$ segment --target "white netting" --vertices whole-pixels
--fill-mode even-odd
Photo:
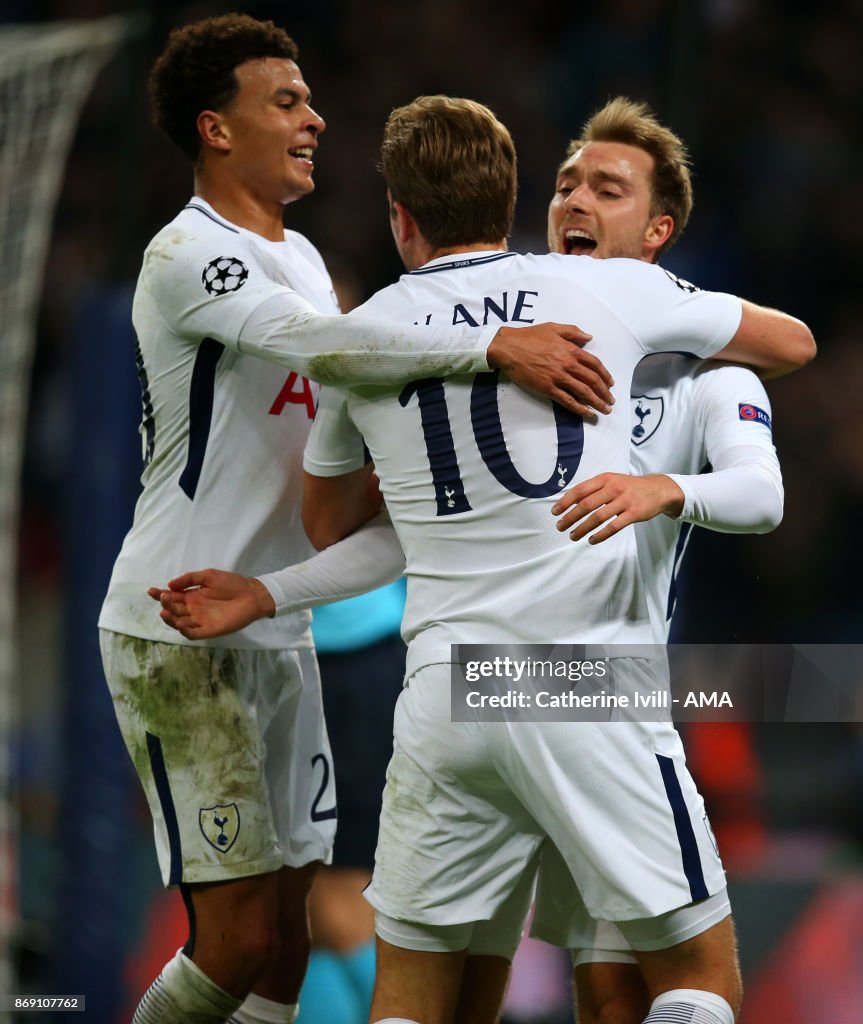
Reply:
[[[86,21],[0,27],[0,992],[12,990],[10,940],[16,917],[15,820],[9,775],[11,739],[15,722],[15,584],[20,472],[27,397],[38,301],[54,209],[70,142],[82,106],[98,71],[131,29],[131,21],[122,17]]]

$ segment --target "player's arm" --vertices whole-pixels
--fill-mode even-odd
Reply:
[[[405,557],[385,510],[344,540],[302,562],[256,578],[214,569],[184,573],[169,582],[167,588],[150,588],[148,594],[162,605],[160,614],[163,621],[190,639],[207,639],[235,632],[260,619],[289,613],[356,596],[392,582],[404,573]]]
[[[714,472],[692,476],[669,475],[683,490],[684,501],[680,516],[683,521],[725,533],[766,533],[776,528],[783,518],[784,492],[780,465],[772,439],[771,405],[763,384],[752,372],[737,366],[708,365],[701,367],[695,378],[691,399],[704,440],[706,457]]]
[[[303,524],[313,545],[320,551],[351,534],[381,511],[382,500],[376,476],[361,434],[354,423],[349,408],[349,393],[342,389],[324,387],[321,391],[316,415],[304,453],[304,487],[302,509]]]
[[[254,251],[238,240],[232,257],[210,251],[209,243],[179,235],[174,244],[164,239],[148,251],[142,273],[143,288],[149,292],[167,326],[180,337],[196,341],[207,337],[239,352],[267,359],[323,383],[338,385],[399,383],[410,379],[503,369],[518,383],[553,398],[574,412],[608,411],[613,400],[610,393],[611,378],[595,357],[581,348],[591,337],[575,327],[545,323],[524,328],[440,328],[394,323],[354,313],[347,316],[319,314],[300,294],[268,276]]]
[[[303,524],[310,541],[320,551],[349,536],[381,511],[382,499],[371,463],[361,468],[337,476],[318,476],[305,471],[302,511]]]
[[[762,384],[748,369],[718,365],[699,374],[694,385],[692,400],[713,473],[692,475],[672,474],[645,475],[604,474],[585,481],[564,494],[552,511],[561,517],[557,525],[560,530],[572,529],[571,538],[577,541],[590,534],[590,543],[600,543],[631,524],[663,514],[719,532],[736,533],[766,533],[776,528],[782,520],[784,497],[780,466],[771,438],[770,403]]]
[[[808,326],[798,319],[778,310],[760,306],[743,299],[740,324],[734,336],[729,343],[713,357],[719,361],[740,363],[757,371],[762,379],[780,376],[801,368],[814,358],[817,350],[815,340]]]
[[[674,351],[689,352],[702,358],[742,364],[758,371],[761,376],[777,376],[802,367],[814,357],[816,348],[812,333],[803,322],[785,313],[757,305],[725,293],[704,291],[656,266],[628,260],[596,261],[611,269],[595,284],[617,298],[616,310],[630,328],[645,352]]]
[[[571,325],[545,323],[523,328],[445,329],[395,323],[353,313],[343,317],[317,314],[292,292],[267,301],[244,325],[239,340],[239,350],[275,360],[321,383],[340,386],[363,384],[392,384],[418,378],[488,371],[489,367],[502,369],[517,384],[545,395],[581,415],[592,415],[592,410],[608,413],[614,401],[610,389],[614,382],[600,360],[581,348],[592,336]]]

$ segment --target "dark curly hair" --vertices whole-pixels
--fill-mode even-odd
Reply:
[[[196,163],[200,153],[201,141],[195,124],[202,110],[223,110],[234,98],[239,88],[234,70],[246,61],[273,57],[296,61],[299,49],[289,35],[270,21],[260,21],[247,15],[232,13],[199,21],[172,31],[163,52],[154,66],[149,79],[149,89],[154,122]]]

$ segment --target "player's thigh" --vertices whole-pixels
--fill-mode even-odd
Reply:
[[[281,909],[281,870],[223,882],[194,884],[184,888],[184,892],[191,903],[194,950],[199,954],[213,944],[231,947],[239,945],[257,946],[274,953],[279,946],[282,916]]]
[[[743,996],[732,916],[728,914],[709,928],[675,945],[659,949],[635,951],[652,999],[662,992],[678,988],[700,989],[716,993],[725,999],[737,1013]]]
[[[472,929],[460,992],[456,1024],[493,1024],[499,1017],[514,955],[524,932],[534,893],[536,874],[539,857],[538,852],[527,865],[515,886],[490,919],[475,922]]]
[[[511,960],[500,956],[469,954],[465,962],[457,1006],[454,1018],[454,1024],[496,1024],[500,1019],[505,993],[511,970]]]
[[[468,923],[490,918],[510,894],[539,846],[542,836],[530,815],[502,782],[488,757],[484,730],[488,725],[450,721],[449,667],[433,665],[413,675],[399,699],[395,720],[395,749],[387,772],[373,882],[366,894],[373,906],[390,917],[434,925]]]
[[[258,716],[265,747],[265,770],[276,833],[285,866],[296,867],[315,861],[329,862],[335,834],[337,819],[336,792],[333,762],[324,715],[317,661],[312,648],[300,648],[296,650],[260,653],[269,655],[265,672],[261,671],[258,682]]]
[[[389,943],[379,937],[377,941],[377,957],[376,978],[370,1020],[375,1021],[390,1018],[404,1018],[428,1024],[452,1024],[457,1004],[466,950],[431,952],[411,949]]]
[[[275,829],[266,772],[266,752],[256,705],[256,681],[261,671],[259,652],[158,643],[101,631],[103,662],[120,728],[147,795],[152,814],[159,862],[165,884],[217,882],[273,872],[284,863]]]

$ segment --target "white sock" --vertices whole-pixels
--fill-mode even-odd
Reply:
[[[385,1018],[374,1023],[377,1024],[419,1024],[419,1022],[414,1021],[403,1018]]]
[[[293,1024],[298,1014],[298,1004],[281,1004],[250,993],[239,1009],[234,1012],[228,1024]]]
[[[650,1011],[642,1024],[734,1024],[734,1013],[728,1002],[717,994],[703,990],[683,989],[676,989],[661,994],[653,1001]]]
[[[145,994],[134,1014],[132,1024],[224,1024],[241,1003],[210,980],[182,951],[178,950],[176,956],[168,962]]]

